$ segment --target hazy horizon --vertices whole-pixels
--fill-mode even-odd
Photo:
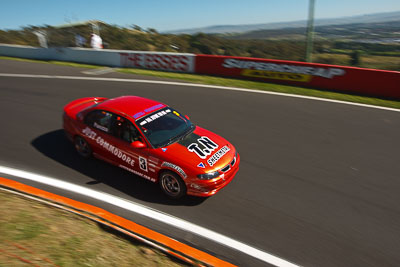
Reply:
[[[244,25],[278,23],[306,20],[308,12],[308,0],[283,0],[278,2],[263,0],[250,0],[245,3],[240,0],[206,0],[199,2],[195,1],[175,0],[165,1],[161,0],[143,1],[131,1],[115,0],[111,2],[103,0],[92,1],[94,0],[83,1],[73,0],[65,2],[42,0],[37,1],[21,0],[4,0],[2,4],[2,9],[0,23],[0,29],[17,29],[31,25],[35,26],[50,25],[54,26],[88,20],[100,20],[110,24],[126,27],[135,24],[145,29],[153,28],[159,31],[170,31],[224,25]],[[316,0],[315,13],[315,19],[328,19],[400,11],[400,0],[382,0],[378,2],[371,0],[355,0],[351,1],[339,0],[335,1],[321,0]]]

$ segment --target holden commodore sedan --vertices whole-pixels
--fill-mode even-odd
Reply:
[[[187,194],[202,197],[212,196],[225,186],[233,179],[239,168],[240,157],[233,145],[220,136],[205,129],[195,125],[185,116],[176,110],[160,102],[136,96],[123,96],[111,99],[99,97],[88,97],[75,100],[64,106],[63,125],[66,135],[73,143],[78,154],[84,158],[95,157],[120,167],[127,171],[160,185],[161,190],[170,198],[177,199]]]

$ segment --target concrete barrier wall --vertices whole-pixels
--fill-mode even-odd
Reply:
[[[321,89],[338,91],[387,98],[400,99],[400,72],[357,68],[331,65],[264,59],[206,55],[200,55],[181,53],[148,52],[119,50],[100,50],[81,48],[39,48],[26,46],[8,45],[0,44],[0,55],[5,56],[45,60],[56,60],[117,67],[126,67],[147,69],[221,76],[242,79],[247,79],[293,85]]]
[[[0,44],[0,55],[3,56],[17,57],[24,58],[32,59],[45,60],[49,60],[50,58],[50,53],[48,49],[35,47],[28,46],[10,45],[6,45]]]
[[[52,60],[73,62],[106,66],[117,67],[130,67],[168,71],[192,73],[194,70],[195,54],[179,53],[147,52],[120,50],[113,50],[109,49],[105,50],[100,50],[81,48],[40,48],[27,46],[9,45],[0,44],[0,55],[5,56],[44,60]]]

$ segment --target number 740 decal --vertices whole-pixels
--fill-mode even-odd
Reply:
[[[209,155],[216,149],[218,148],[218,145],[207,137],[203,136],[201,138],[197,139],[198,143],[192,143],[187,147],[188,151],[193,152],[194,152],[202,159],[204,159]],[[202,149],[200,148],[198,142],[199,143],[205,148]]]

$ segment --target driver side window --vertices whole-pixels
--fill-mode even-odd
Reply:
[[[131,122],[124,118],[119,116],[116,116],[116,118],[113,123],[112,128],[112,134],[116,137],[125,141],[129,143],[131,143],[135,141],[141,141],[141,138],[139,133],[135,127],[133,126]]]
[[[85,124],[86,124],[92,127],[108,133],[110,132],[110,128],[113,117],[113,114],[105,111],[99,110],[95,110],[86,115],[85,119],[84,120]]]

